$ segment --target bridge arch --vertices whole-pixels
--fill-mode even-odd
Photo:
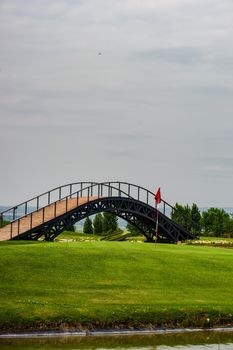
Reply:
[[[190,238],[190,234],[180,227],[166,215],[166,207],[172,208],[166,201],[162,200],[162,212],[155,208],[154,193],[140,186],[124,182],[118,182],[80,182],[69,184],[55,188],[17,206],[23,207],[24,211],[24,215],[17,218],[14,217],[16,206],[4,212],[0,213],[0,218],[2,222],[6,214],[13,210],[13,219],[10,224],[0,230],[0,240],[4,239],[27,239],[34,240],[43,238],[46,240],[52,240],[60,234],[67,227],[72,225],[88,216],[101,212],[113,212],[118,216],[140,229],[148,241],[155,242],[156,221],[158,217],[158,230],[156,239],[172,243]],[[36,200],[36,209],[28,214],[27,210],[31,202]],[[68,190],[68,194],[62,197],[62,194],[64,189]],[[42,200],[45,196],[47,201],[45,206]],[[51,201],[55,194],[55,200]],[[73,189],[79,188],[75,192]]]

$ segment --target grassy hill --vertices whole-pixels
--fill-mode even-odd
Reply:
[[[173,245],[161,245],[124,242],[101,242],[56,243],[34,242],[1,242],[0,250],[0,329],[37,329],[75,327],[104,328],[109,327],[170,326],[196,326],[233,325],[233,301],[232,297],[233,283],[233,250],[222,248]]]

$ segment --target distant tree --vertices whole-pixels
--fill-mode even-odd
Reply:
[[[85,233],[89,234],[93,234],[93,228],[91,219],[88,217],[87,217],[84,222],[83,231]]]
[[[66,228],[66,231],[75,232],[75,226],[73,225],[69,226]]]
[[[191,225],[191,233],[198,234],[201,232],[201,215],[200,211],[198,207],[195,203],[193,203],[190,211]]]
[[[103,217],[101,213],[97,213],[99,214],[96,214],[94,219],[93,222],[94,233],[97,234],[101,234],[103,231]]]
[[[128,231],[129,231],[132,236],[137,236],[141,235],[141,231],[136,227],[129,223],[127,223],[126,227]]]
[[[103,217],[103,232],[106,233],[111,233],[117,230],[118,226],[117,220],[118,220],[116,215],[114,213],[108,212],[104,212]]]
[[[1,221],[0,219],[0,228],[5,226],[9,224],[11,222],[6,220]]]
[[[233,237],[233,214],[230,214],[229,217],[230,217],[230,221],[227,223],[226,227],[226,231],[224,235],[224,236],[229,238],[232,237]]]
[[[191,210],[189,206],[187,205],[184,206],[180,204],[176,203],[171,213],[171,219],[173,220],[179,225],[188,231],[191,229],[191,223],[190,225],[191,217]]]
[[[174,209],[171,214],[171,219],[173,220],[179,225],[191,233],[197,234],[200,233],[201,229],[201,215],[200,211],[198,207],[195,203],[193,203],[191,208],[189,205],[183,205],[176,203]]]
[[[203,212],[202,215],[201,223],[203,230],[203,234],[209,236],[214,236],[218,237],[219,236],[232,235],[233,229],[232,217],[225,211],[223,209],[215,208],[211,208]]]

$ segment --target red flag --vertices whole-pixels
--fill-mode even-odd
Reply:
[[[159,187],[155,195],[155,200],[156,204],[162,203],[161,202],[161,196],[160,187]]]

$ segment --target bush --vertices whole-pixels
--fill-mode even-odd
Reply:
[[[93,234],[93,228],[91,219],[90,219],[88,216],[85,220],[83,228],[83,232],[89,234]]]

